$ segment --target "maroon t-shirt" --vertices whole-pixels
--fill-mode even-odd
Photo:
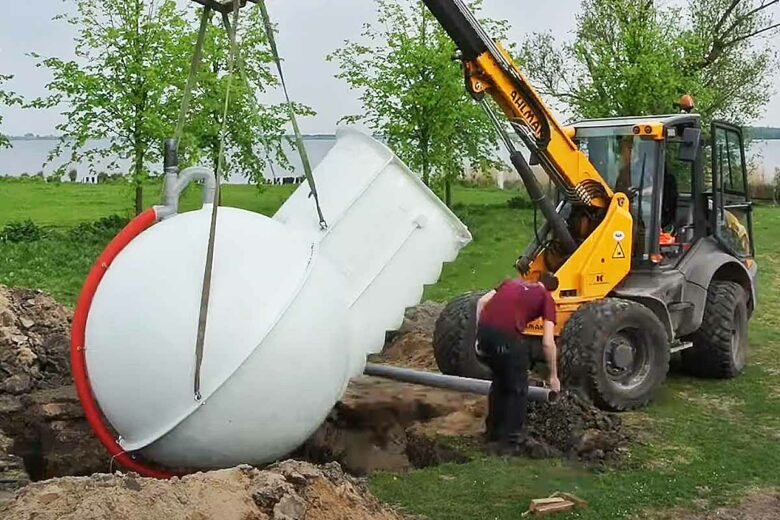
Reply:
[[[556,319],[556,309],[554,300],[548,291],[538,283],[530,282],[520,279],[513,279],[504,282],[496,290],[495,294],[482,310],[479,320],[480,324],[492,327],[511,334],[520,333],[526,328],[527,324],[541,317],[545,320],[555,323]]]

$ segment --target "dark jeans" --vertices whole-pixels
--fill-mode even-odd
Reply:
[[[488,440],[509,443],[521,443],[525,437],[524,427],[526,422],[529,360],[529,353],[525,342],[516,334],[510,334],[490,327],[480,326],[477,333],[480,355],[480,359],[492,370],[492,383],[489,396],[488,413],[486,424]]]

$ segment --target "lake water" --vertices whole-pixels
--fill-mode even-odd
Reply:
[[[11,140],[12,148],[0,149],[0,175],[19,176],[24,173],[33,175],[41,171],[47,176],[60,166],[69,162],[69,152],[65,152],[59,157],[44,167],[48,154],[57,145],[57,140]],[[304,174],[299,155],[294,147],[285,142],[285,153],[292,168],[286,169],[275,163],[269,165],[264,173],[268,180]],[[335,143],[335,137],[305,138],[305,146],[312,166],[318,164]],[[110,160],[96,161],[96,171],[117,172],[125,173],[130,170],[131,160],[119,160],[112,170]],[[88,164],[73,165],[77,171],[79,180],[82,181],[90,175]],[[227,182],[234,183],[246,183],[245,179],[239,175],[232,175]],[[151,171],[162,173],[162,164],[148,164]],[[102,147],[106,145],[106,141],[95,141],[91,146]]]
[[[42,170],[47,176],[57,167],[66,163],[69,155],[65,154],[44,168],[43,164],[50,151],[57,143],[52,140],[13,140],[11,149],[0,149],[0,175],[18,176],[24,173],[32,175]],[[771,182],[776,168],[780,168],[780,139],[771,141],[756,141],[751,144],[748,154],[756,166],[757,173],[767,182]],[[303,175],[300,159],[293,147],[285,145],[286,154],[293,170],[281,168],[278,164],[268,165],[264,176],[269,180],[288,176]],[[305,144],[312,166],[316,166],[336,142],[334,137],[305,138]],[[76,165],[80,181],[89,175],[86,165]],[[238,175],[234,175],[228,181],[232,183],[245,183],[245,179]],[[108,170],[109,160],[98,164],[97,171]],[[128,170],[131,161],[119,161],[118,167]],[[152,164],[150,170],[162,173],[162,166]],[[508,162],[507,154],[501,154],[502,159]]]

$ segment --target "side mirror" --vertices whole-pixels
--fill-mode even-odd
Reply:
[[[701,136],[701,129],[697,128],[689,127],[684,129],[682,138],[682,142],[679,151],[679,160],[686,162],[695,162],[699,152]]]

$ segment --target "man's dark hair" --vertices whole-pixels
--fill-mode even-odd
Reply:
[[[540,280],[541,284],[545,287],[546,290],[552,292],[558,289],[559,285],[559,281],[557,277],[549,272],[546,272],[541,275]]]

